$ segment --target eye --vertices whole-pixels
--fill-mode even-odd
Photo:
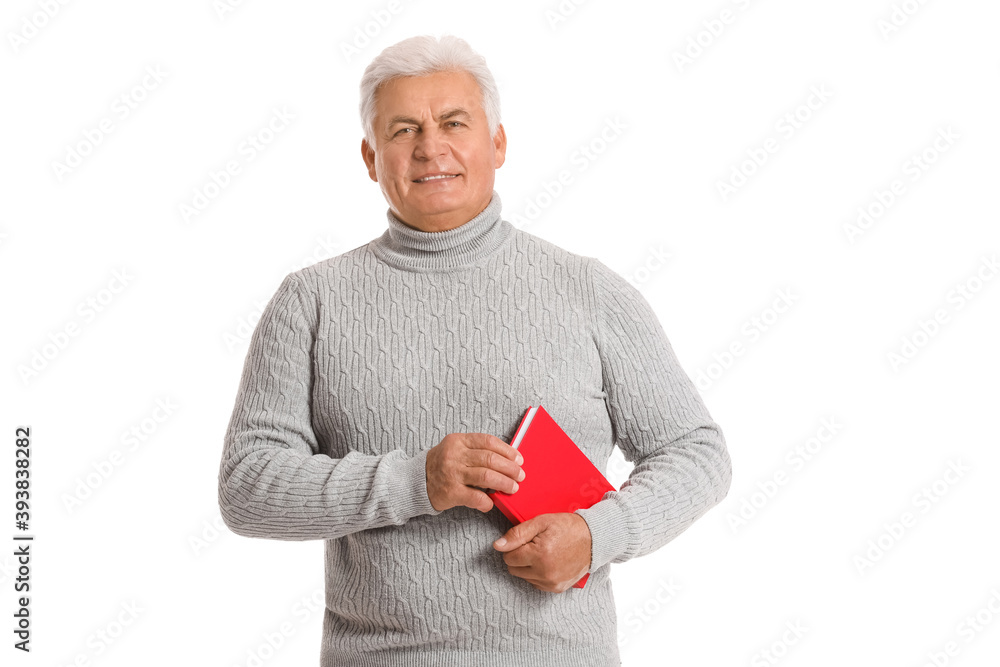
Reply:
[[[463,124],[462,123],[458,121],[451,121],[447,124],[450,125],[455,125],[459,126]]]
[[[393,135],[396,136],[408,130],[412,130],[414,128],[407,127],[399,130]]]

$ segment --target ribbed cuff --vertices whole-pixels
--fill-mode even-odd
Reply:
[[[398,461],[398,478],[400,482],[398,487],[396,500],[399,504],[399,511],[405,519],[423,515],[436,515],[442,512],[435,509],[430,501],[427,489],[426,470],[426,462],[428,450],[422,450],[412,457]]]
[[[589,508],[574,511],[584,518],[590,529],[592,541],[591,554],[591,567],[588,573],[593,573],[616,558],[628,553],[630,545],[634,543],[636,528],[631,518],[614,497],[615,492],[608,492],[601,501]]]

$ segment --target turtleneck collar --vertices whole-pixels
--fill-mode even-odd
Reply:
[[[494,189],[491,201],[483,211],[469,221],[449,230],[437,232],[424,232],[408,226],[402,222],[392,213],[391,209],[387,210],[388,229],[378,238],[371,242],[370,247],[378,258],[398,268],[416,271],[439,271],[466,267],[491,254],[510,237],[514,226],[501,218],[501,203],[499,195]]]

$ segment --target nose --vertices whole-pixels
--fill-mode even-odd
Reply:
[[[433,159],[446,153],[448,149],[447,141],[442,130],[436,127],[431,127],[420,132],[414,146],[414,156],[420,159]]]

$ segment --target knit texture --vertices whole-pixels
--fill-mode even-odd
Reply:
[[[677,359],[660,323],[640,292],[599,260],[566,251],[503,220],[497,192],[477,217],[451,230],[429,233],[410,228],[388,211],[388,230],[372,242],[287,275],[266,307],[252,337],[224,445],[219,478],[219,502],[224,523],[239,536],[287,540],[325,539],[325,611],[321,652],[322,666],[607,667],[620,665],[610,565],[650,553],[672,540],[728,493],[732,469],[724,438]],[[626,482],[589,509],[577,510],[592,531],[592,562],[587,586],[557,594],[540,591],[511,573],[491,543],[512,526],[496,507],[486,514],[463,506],[437,512],[429,502],[426,485],[426,453],[451,432],[487,432],[509,442],[527,406],[541,404],[598,468],[605,471],[615,443],[635,466]]]

